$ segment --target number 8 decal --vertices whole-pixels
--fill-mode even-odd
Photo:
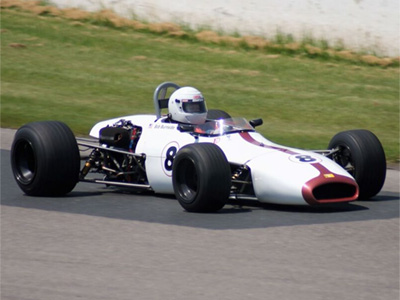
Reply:
[[[308,155],[300,155],[295,157],[298,159],[299,159],[300,162],[312,162],[316,161],[316,159]]]
[[[177,148],[174,146],[170,146],[172,147],[168,148],[166,158],[164,164],[165,169],[168,171],[172,171],[172,168],[173,160],[177,152]]]
[[[292,161],[298,163],[309,163],[314,164],[312,163],[317,163],[321,162],[321,159],[317,157],[314,157],[310,155],[306,154],[294,154],[296,155],[292,155],[288,158]]]
[[[174,159],[177,153],[179,148],[179,144],[176,142],[171,142],[165,146],[162,152],[161,162],[163,171],[167,176],[172,177],[172,168]]]

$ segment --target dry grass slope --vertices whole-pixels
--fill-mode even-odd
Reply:
[[[229,46],[236,48],[241,47],[247,49],[259,50],[265,52],[284,53],[307,56],[312,58],[319,57],[326,59],[338,60],[342,60],[354,63],[385,67],[395,66],[399,66],[400,61],[400,57],[378,57],[370,54],[366,55],[348,50],[338,50],[320,47],[304,42],[273,42],[257,36],[245,36],[237,37],[220,34],[216,32],[208,30],[197,32],[190,30],[186,30],[177,24],[169,23],[156,23],[148,24],[135,20],[128,19],[120,16],[109,10],[103,10],[96,12],[89,12],[74,8],[68,8],[62,9],[48,5],[43,5],[42,1],[22,0],[1,0],[1,8],[13,8],[31,12],[38,15],[57,17],[83,22],[90,22],[96,24],[101,24],[118,28],[127,28],[142,31],[146,31],[159,34],[164,34],[172,37],[192,39],[204,43]]]

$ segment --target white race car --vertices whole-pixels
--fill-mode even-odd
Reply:
[[[154,94],[155,115],[131,115],[99,122],[90,131],[91,139],[76,138],[67,125],[57,121],[45,121],[29,123],[23,126],[16,132],[11,151],[11,160],[14,177],[24,193],[34,196],[60,196],[70,192],[79,181],[118,186],[164,194],[174,194],[183,208],[192,212],[211,212],[219,210],[231,199],[257,200],[261,202],[292,205],[310,205],[339,202],[346,202],[373,197],[380,191],[385,181],[386,161],[382,145],[374,134],[366,130],[352,130],[339,133],[332,138],[327,150],[308,151],[275,144],[256,132],[255,127],[262,124],[261,118],[249,122],[242,118],[231,118],[226,112],[219,110],[208,110],[208,120],[202,125],[191,125],[172,122],[168,115],[162,115],[161,110],[168,107],[168,90],[179,89],[178,85],[166,81],[157,87]],[[84,150],[89,155],[79,155]]]

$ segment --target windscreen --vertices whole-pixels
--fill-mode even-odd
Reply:
[[[221,135],[238,132],[247,131],[254,131],[254,129],[245,118],[229,118],[228,119],[212,120],[208,120],[205,124],[196,125],[193,131],[200,134],[209,135]]]

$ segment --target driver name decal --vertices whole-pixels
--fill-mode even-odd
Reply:
[[[157,129],[162,129],[173,130],[177,128],[177,126],[176,125],[162,124],[158,124],[156,125],[152,128]]]

